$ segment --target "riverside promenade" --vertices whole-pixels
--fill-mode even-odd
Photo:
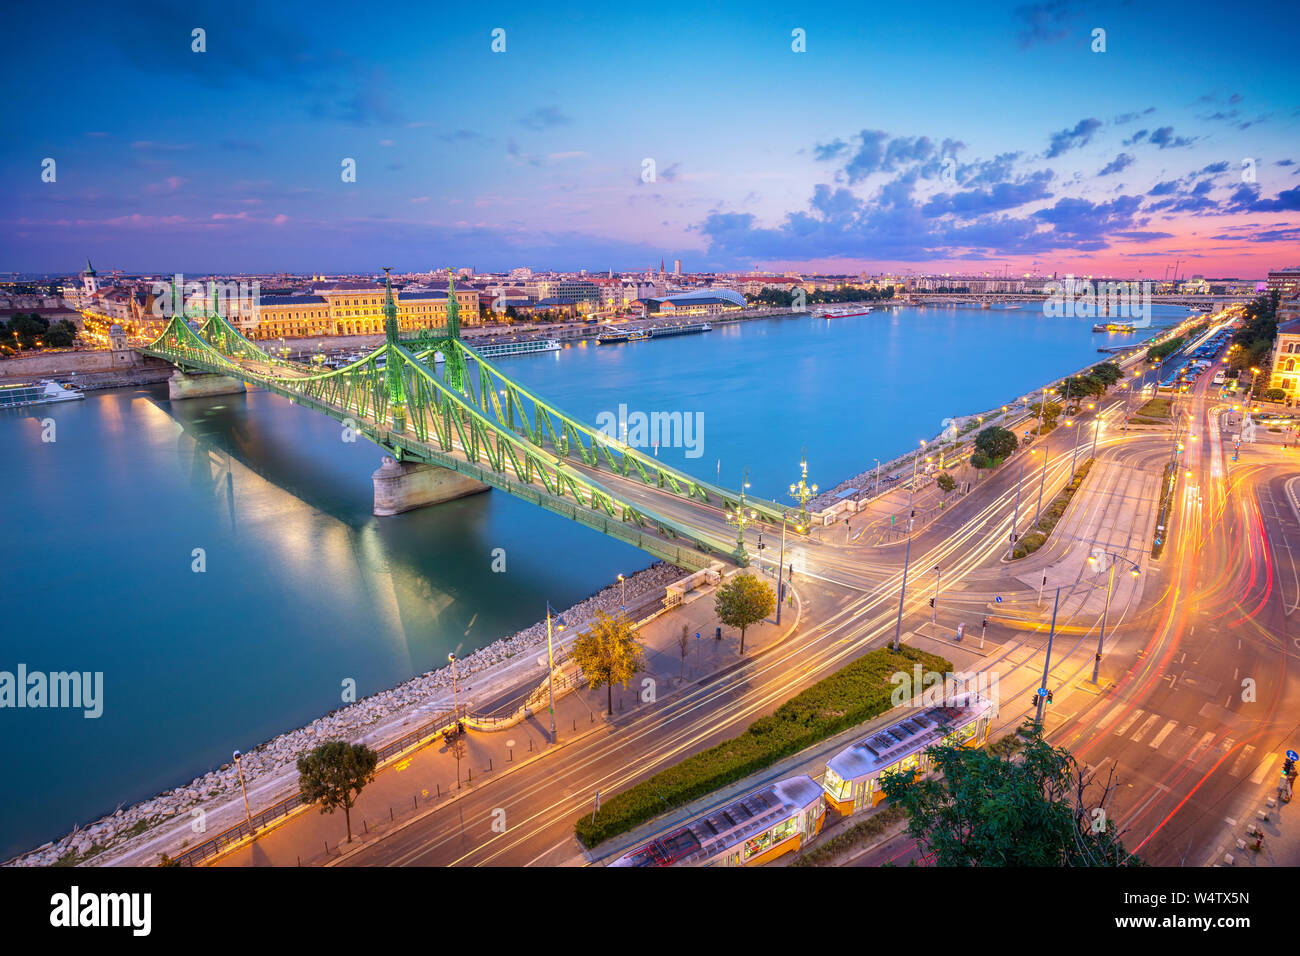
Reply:
[[[722,640],[717,640],[712,588],[677,608],[659,614],[640,628],[639,638],[645,650],[646,667],[626,687],[613,688],[613,715],[606,714],[607,690],[576,689],[556,700],[555,719],[558,743],[550,744],[549,716],[544,708],[516,726],[495,733],[466,732],[461,760],[442,738],[414,751],[381,770],[359,797],[352,811],[353,842],[348,845],[342,811],[322,815],[315,806],[307,808],[215,861],[220,866],[266,866],[329,865],[433,812],[446,808],[472,789],[488,787],[514,769],[540,761],[562,759],[565,746],[595,735],[611,736],[638,713],[674,697],[685,688],[702,683],[781,644],[799,625],[801,605],[796,588],[790,589],[779,628],[771,618],[746,631],[744,659],[739,654],[739,633],[724,627]],[[653,601],[628,611],[633,620],[653,610]],[[678,641],[684,626],[688,636],[685,656]]]

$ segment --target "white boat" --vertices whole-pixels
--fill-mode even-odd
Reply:
[[[69,384],[61,384],[48,379],[35,383],[23,383],[0,385],[0,408],[57,403],[84,399],[84,393]]]
[[[869,314],[872,310],[871,306],[864,307],[854,307],[834,309],[825,309],[819,310],[813,313],[816,317],[831,319],[858,316]]]
[[[490,343],[473,347],[475,352],[486,358],[522,354],[557,351],[561,349],[561,344],[557,339],[533,339],[521,341],[497,343]],[[437,357],[441,360],[441,352]]]

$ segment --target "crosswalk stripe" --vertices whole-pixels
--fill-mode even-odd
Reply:
[[[1139,742],[1146,732],[1160,719],[1159,715],[1152,714],[1144,723],[1140,725],[1130,738],[1134,742]]]
[[[1148,746],[1153,749],[1158,748],[1175,728],[1178,726],[1178,722],[1174,720],[1169,720],[1156,736],[1149,742]]]
[[[1263,782],[1269,770],[1275,759],[1275,755],[1271,754],[1267,754],[1250,778],[1252,783],[1258,784]]]
[[[1214,732],[1206,732],[1191,751],[1188,758],[1189,762],[1195,762],[1208,748],[1214,737]]]
[[[1233,776],[1240,776],[1249,760],[1250,756],[1256,749],[1254,745],[1245,745],[1245,746],[1235,760],[1229,770],[1229,774]]]
[[[1146,713],[1140,709],[1135,709],[1120,725],[1114,732],[1117,735],[1122,736],[1135,721]]]

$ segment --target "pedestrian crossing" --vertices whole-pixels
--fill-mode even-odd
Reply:
[[[1259,783],[1281,756],[1269,753],[1249,743],[1237,748],[1238,740],[1226,736],[1216,742],[1216,734],[1140,708],[1134,708],[1123,716],[1111,730],[1106,730],[1119,714],[1112,710],[1097,726],[1097,730],[1133,744],[1141,744],[1163,756],[1181,763],[1195,764],[1208,754],[1215,762],[1228,755],[1220,769],[1231,776],[1240,778],[1248,775],[1253,782]]]

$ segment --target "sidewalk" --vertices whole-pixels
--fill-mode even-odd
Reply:
[[[379,771],[351,811],[353,844],[347,844],[343,813],[322,814],[314,807],[304,809],[214,862],[223,866],[283,866],[327,864],[455,799],[457,795],[548,754],[592,733],[606,732],[638,710],[740,660],[739,634],[724,626],[722,640],[715,640],[714,592],[710,590],[645,625],[640,631],[647,667],[625,687],[613,688],[613,717],[606,716],[607,691],[582,688],[555,699],[558,745],[549,744],[549,718],[545,709],[508,729],[494,733],[468,731],[459,767],[455,754],[441,738],[411,752]],[[745,659],[776,644],[796,628],[799,616],[798,602],[785,608],[780,629],[771,619],[748,629],[745,638]],[[530,689],[545,679],[545,648],[534,679],[526,684]],[[685,659],[677,641],[684,625],[689,636]],[[470,701],[471,710],[487,701]]]

